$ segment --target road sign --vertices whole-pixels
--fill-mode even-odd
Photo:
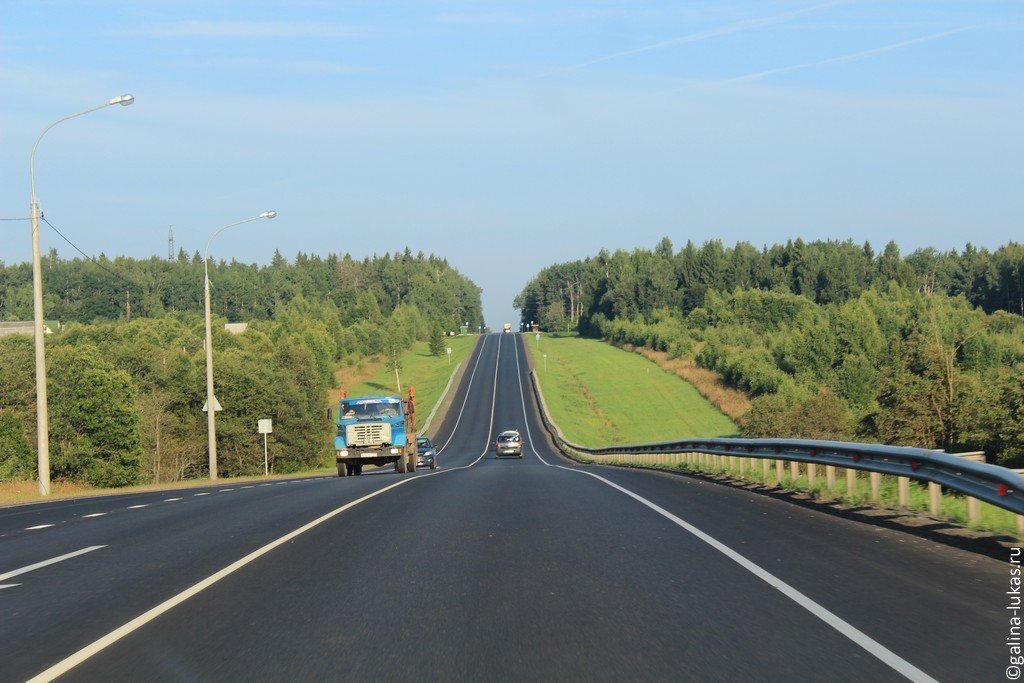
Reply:
[[[264,454],[265,476],[269,475],[268,456],[267,434],[272,433],[272,419],[258,419],[258,432],[264,436]]]
[[[214,411],[219,412],[223,410],[221,405],[218,400],[214,396]],[[202,412],[208,412],[208,402],[203,403]]]

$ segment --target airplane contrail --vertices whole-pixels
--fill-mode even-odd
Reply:
[[[833,1],[758,19],[747,20],[716,28],[668,39],[640,47],[604,55],[576,64],[552,70],[541,75],[542,78],[584,68],[592,65],[619,58],[643,53],[674,45],[679,45],[742,32],[784,22],[797,17],[839,6],[853,3],[858,0],[833,0]]]
[[[820,67],[861,60],[912,45],[933,41],[975,28],[974,26],[964,26],[956,29],[902,41],[892,44],[859,52],[818,61],[798,64],[765,70],[719,81],[721,83],[747,82],[782,73],[787,73],[804,69]]]

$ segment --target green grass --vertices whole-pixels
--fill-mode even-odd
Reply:
[[[430,355],[428,344],[424,342],[416,342],[411,349],[403,355],[400,375],[402,384],[403,396],[406,396],[410,385],[415,388],[418,424],[422,425],[432,411],[457,364],[466,361],[478,337],[473,335],[446,338],[446,344],[452,348],[451,362],[444,356],[439,358]],[[349,396],[372,395],[396,395],[397,389],[394,372],[382,367],[376,374],[348,391]]]
[[[552,418],[570,441],[592,447],[695,437],[729,436],[739,434],[737,425],[716,409],[687,382],[639,355],[627,352],[600,341],[575,337],[543,337],[538,345],[533,335],[526,335],[526,340]],[[545,370],[545,352],[548,356]]]

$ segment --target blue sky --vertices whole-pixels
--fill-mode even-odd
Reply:
[[[212,250],[217,257],[266,263],[274,252],[348,252],[358,257],[409,248],[442,254],[484,288],[485,315],[492,328],[513,317],[511,299],[540,267],[607,248],[651,246],[666,234],[679,246],[689,239],[772,243],[796,237],[896,241],[905,249],[962,247],[967,240],[990,248],[1024,236],[1024,6],[1017,0],[973,0],[657,2],[379,2],[180,0],[7,0],[0,5],[0,217],[27,216],[28,156],[34,136],[51,121],[122,93],[135,94],[134,106],[109,108],[60,125],[48,134],[37,157],[37,190],[47,217],[87,252],[139,256],[166,253],[167,226],[187,251],[200,250],[213,228],[274,208],[280,217],[223,233]],[[10,264],[30,258],[28,225],[1,222],[0,259]],[[42,246],[72,257],[72,249],[44,226]]]

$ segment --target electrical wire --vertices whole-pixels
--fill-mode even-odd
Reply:
[[[65,241],[84,257],[111,275],[117,278],[123,282],[141,289],[145,289],[142,285],[129,279],[107,267],[85,252],[80,248],[65,235],[44,216],[40,216],[41,220],[44,222]]]

